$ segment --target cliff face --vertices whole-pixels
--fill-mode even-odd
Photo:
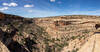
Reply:
[[[94,31],[95,31],[95,24],[98,24],[100,21],[100,17],[98,16],[62,16],[46,18],[32,18],[34,19],[28,18],[30,19],[26,18],[25,18],[18,16],[7,14],[0,13],[0,40],[2,44],[0,44],[0,48],[3,43],[4,46],[2,48],[4,47],[8,52],[69,52],[78,51],[84,44],[88,39],[88,38],[92,36]],[[4,52],[2,51],[0,51],[0,52]]]

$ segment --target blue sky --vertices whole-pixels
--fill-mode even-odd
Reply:
[[[28,17],[42,17],[53,16],[68,15],[100,15],[100,0],[0,0],[0,11],[5,13],[19,15],[19,16]]]

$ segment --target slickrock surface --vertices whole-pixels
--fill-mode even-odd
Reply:
[[[97,33],[92,36],[91,37],[86,43],[87,44],[82,45],[84,46],[77,52],[100,52],[100,33]]]
[[[93,52],[100,52],[100,32],[99,34],[95,34],[96,38],[95,42],[95,46]]]
[[[95,39],[95,35],[93,35],[93,36],[89,38],[89,39],[82,47],[78,52],[93,52],[94,44]]]
[[[8,48],[0,41],[0,52],[9,52]]]

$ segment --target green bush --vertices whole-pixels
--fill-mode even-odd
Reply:
[[[72,36],[71,39],[74,39],[72,40],[76,39],[76,36]]]
[[[21,33],[18,34],[19,36],[23,36],[23,34]]]

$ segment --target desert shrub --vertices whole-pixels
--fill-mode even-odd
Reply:
[[[77,51],[80,49],[76,48],[76,52]]]
[[[19,36],[23,36],[23,34],[21,33],[18,34]]]
[[[80,49],[77,48],[75,49],[73,49],[72,52],[76,52]]]
[[[57,38],[56,41],[60,41],[61,40]]]
[[[72,40],[76,39],[76,36],[72,36],[71,39],[74,39]]]
[[[72,52],[77,52],[77,51],[73,49]]]
[[[69,50],[68,52],[70,52]]]

